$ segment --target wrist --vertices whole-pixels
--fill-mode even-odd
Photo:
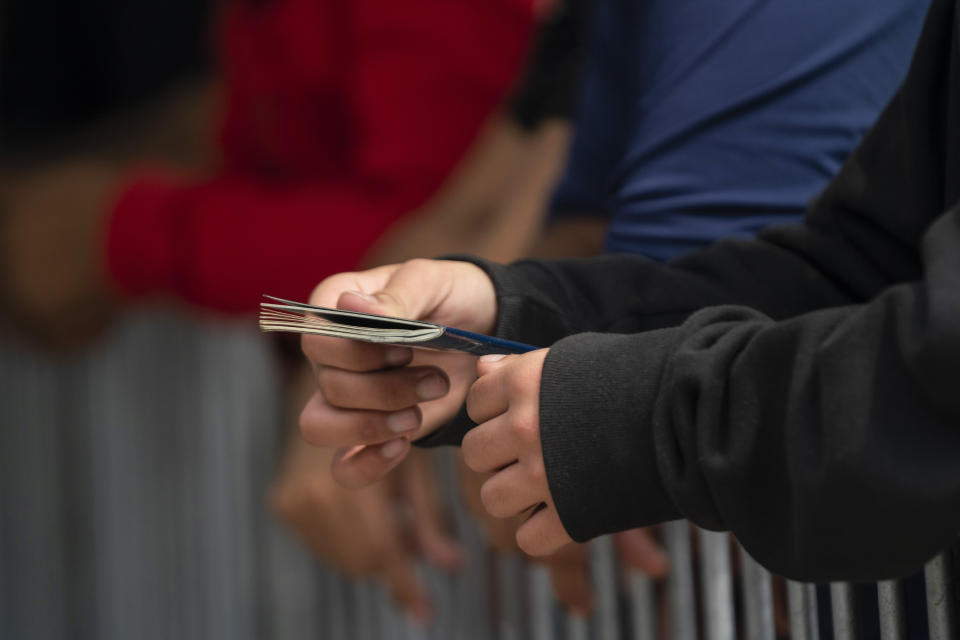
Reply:
[[[541,444],[549,488],[563,525],[574,539],[581,542],[596,536],[680,517],[660,474],[653,412],[659,386],[658,365],[671,352],[675,330],[669,329],[634,335],[602,334],[580,334],[568,337],[553,345],[544,364],[541,382],[539,416]]]

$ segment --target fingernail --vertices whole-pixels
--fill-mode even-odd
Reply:
[[[445,379],[436,373],[431,373],[419,380],[416,385],[416,391],[419,399],[424,401],[439,398],[446,394],[447,390],[447,384]]]
[[[388,365],[393,366],[398,366],[406,364],[411,360],[412,354],[411,350],[406,348],[400,348],[394,347],[387,350],[385,354],[385,359]]]
[[[386,418],[386,422],[389,429],[395,433],[403,433],[414,430],[418,427],[419,421],[417,412],[413,409],[407,409],[389,414]]]
[[[381,446],[380,451],[383,456],[388,459],[394,458],[401,454],[405,450],[407,445],[406,440],[402,438],[391,440]]]
[[[350,290],[345,292],[351,294],[360,298],[370,303],[379,304],[378,299],[372,295],[364,293],[359,291],[354,290]]]
[[[497,362],[501,360],[507,356],[504,354],[491,354],[485,355],[480,357],[480,361],[485,362]]]

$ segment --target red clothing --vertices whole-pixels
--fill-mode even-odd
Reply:
[[[531,0],[279,0],[259,4],[235,2],[225,17],[223,44],[228,103],[221,139],[225,160],[222,173],[202,183],[185,185],[147,176],[126,189],[119,197],[108,226],[108,266],[117,285],[131,297],[166,291],[205,307],[234,312],[255,310],[263,292],[303,300],[324,276],[355,268],[373,242],[396,220],[422,203],[437,189],[465,151],[485,119],[506,94],[520,66],[533,26]]]

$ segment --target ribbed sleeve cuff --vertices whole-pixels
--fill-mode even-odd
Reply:
[[[662,365],[674,346],[676,329],[668,329],[632,335],[586,333],[567,337],[552,346],[544,365],[540,394],[540,434],[549,487],[563,525],[574,540],[583,541],[599,535],[676,518],[679,514],[664,486],[657,464],[657,446],[672,446],[668,443],[657,443],[652,419]]]
[[[156,173],[146,173],[141,175],[118,195],[108,225],[106,250],[109,273],[122,294],[131,298],[143,297],[158,292],[172,290],[175,270],[177,201],[182,189],[174,181]]]
[[[540,347],[546,347],[556,340],[571,333],[570,326],[560,309],[544,292],[544,283],[538,282],[538,278],[547,276],[538,272],[533,261],[519,261],[506,266],[470,255],[449,255],[441,259],[470,262],[483,270],[494,284],[498,308],[497,313],[497,322],[494,332],[495,336]]]

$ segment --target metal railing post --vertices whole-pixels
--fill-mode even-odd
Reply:
[[[656,640],[657,614],[655,605],[653,583],[651,579],[638,570],[629,570],[629,587],[630,591],[629,598],[633,640]]]
[[[903,585],[899,581],[891,580],[878,582],[878,603],[881,640],[904,640],[906,636],[906,626],[905,599]]]
[[[818,614],[817,610],[816,589],[815,585],[787,581],[787,590],[791,638],[795,640],[819,640]]]
[[[705,635],[708,640],[733,640],[735,634],[733,594],[730,555],[730,537],[728,533],[699,530],[698,534],[700,553],[701,581],[703,592],[703,617],[705,628]]]
[[[856,640],[859,636],[857,624],[857,616],[852,586],[848,583],[831,583],[830,588],[834,640]]]
[[[742,589],[744,608],[744,625],[747,640],[774,640],[775,634],[772,583],[771,575],[762,567],[741,547],[739,552],[740,558]]]
[[[926,591],[929,627],[931,640],[949,640],[954,638],[955,628],[955,620],[950,580],[949,559],[947,553],[942,553],[926,564],[925,571]]]
[[[664,525],[665,543],[670,559],[671,570],[668,579],[668,588],[670,619],[670,637],[676,640],[696,640],[696,611],[689,523],[682,520],[670,522]]]

